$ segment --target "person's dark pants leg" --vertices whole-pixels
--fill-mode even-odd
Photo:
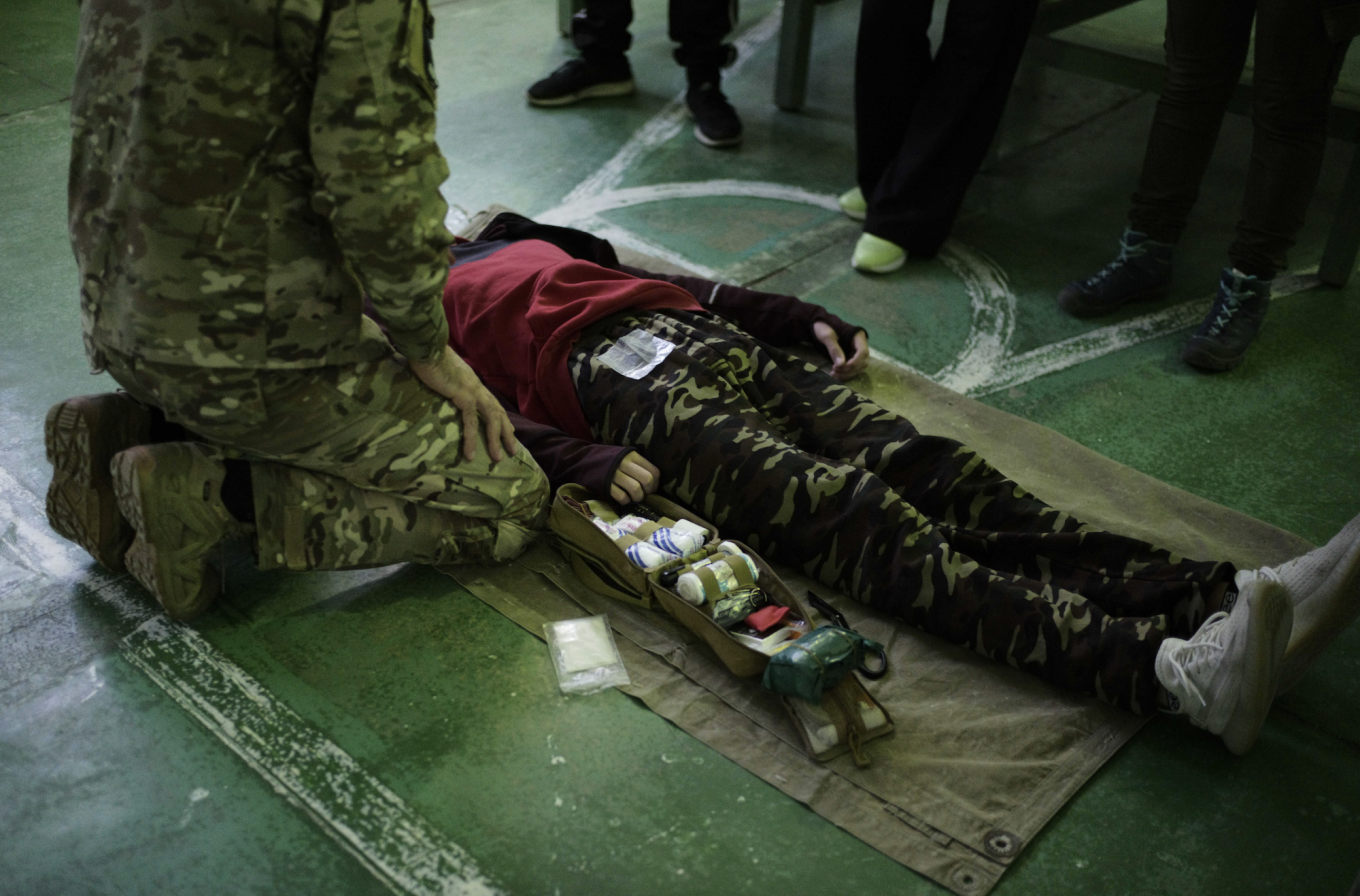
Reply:
[[[930,61],[926,34],[932,4],[926,0],[864,0],[856,59],[856,114],[859,183],[868,203],[865,231],[894,243],[917,256],[934,256],[948,235],[967,190],[995,135],[1037,8],[1037,0],[950,0],[943,40],[935,59]]]
[[[863,0],[856,47],[854,94],[857,166],[857,182],[866,198],[870,196],[901,149],[918,95],[927,78],[931,63],[930,43],[927,35],[934,0]]]
[[[905,420],[866,401],[817,370],[708,317],[676,313],[614,318],[584,334],[569,362],[583,407],[602,441],[634,447],[662,469],[662,490],[760,551],[928,632],[1068,687],[1135,711],[1154,712],[1157,687],[1152,661],[1164,636],[1188,637],[1210,611],[1217,610],[1234,572],[1230,564],[1186,562],[1142,542],[1090,529],[1035,499],[952,440],[923,436]],[[657,333],[678,347],[643,381],[627,380],[597,360],[614,339],[638,327]]]
[[[1129,217],[1130,227],[1160,242],[1173,243],[1179,240],[1216,142],[1226,108],[1237,86],[1246,57],[1256,5],[1255,0],[1168,0],[1165,46],[1168,69],[1150,130],[1141,174]]]
[[[592,62],[606,62],[616,59],[631,47],[631,36],[628,30],[633,18],[632,0],[587,0],[586,8],[572,18],[572,38],[574,44],[586,60]]]
[[[675,60],[681,66],[716,78],[718,70],[734,62],[734,48],[724,41],[736,27],[738,19],[738,0],[669,0],[669,38],[679,44],[674,53]]]
[[[1332,95],[1349,43],[1328,40],[1319,4],[1302,0],[1258,0],[1253,81],[1253,140],[1242,211],[1235,240],[1228,252],[1231,264],[1243,273],[1270,280],[1286,263],[1286,255],[1302,225],[1319,176],[1325,147],[1328,112]]]

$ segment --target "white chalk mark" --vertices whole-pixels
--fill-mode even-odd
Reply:
[[[79,571],[84,565],[80,558],[88,559],[80,549],[52,532],[45,519],[44,504],[6,470],[0,467],[0,542],[0,546],[15,564],[32,572],[59,578],[65,578]]]
[[[245,761],[281,795],[310,815],[320,827],[395,893],[452,896],[491,896],[499,892],[483,875],[469,856],[322,733],[295,713],[188,626],[157,615],[122,640],[124,656]]]
[[[645,123],[607,162],[568,193],[560,205],[567,206],[585,200],[616,187],[631,167],[643,156],[669,140],[680,132],[687,120],[682,91],[660,111]],[[782,19],[782,4],[734,42],[738,58],[725,74],[728,79],[735,77],[755,52],[778,32]],[[538,220],[547,222],[541,215]]]
[[[575,224],[576,228],[589,232],[608,241],[616,247],[624,247],[662,260],[703,278],[711,280],[721,280],[720,275],[718,271],[695,262],[676,252],[601,218],[593,216]]]
[[[654,202],[682,199],[721,197],[739,197],[767,199],[807,204],[834,211],[839,209],[834,195],[816,193],[799,187],[767,182],[719,179],[707,181],[665,183],[610,190],[574,199],[569,196],[562,204],[537,216],[536,220],[546,224],[569,225],[610,210]]]
[[[939,257],[963,282],[971,300],[971,326],[963,347],[955,360],[930,377],[934,381],[956,391],[967,394],[992,378],[1005,361],[1015,325],[1016,299],[1005,274],[996,263],[982,253],[950,239],[944,244]]]

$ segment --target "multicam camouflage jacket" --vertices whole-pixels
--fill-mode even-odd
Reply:
[[[295,368],[370,360],[390,350],[377,326],[362,315],[363,293],[370,295],[398,350],[417,360],[433,358],[448,341],[441,299],[451,238],[443,223],[447,208],[438,188],[449,172],[435,141],[434,79],[428,45],[433,23],[425,0],[83,0],[72,113],[73,140],[69,187],[69,230],[81,277],[82,316],[87,353],[95,371],[103,369],[104,349],[155,362],[219,368]]]

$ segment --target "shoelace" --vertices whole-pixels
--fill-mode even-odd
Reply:
[[[1131,245],[1121,240],[1121,249],[1119,255],[1113,260],[1086,280],[1085,284],[1088,288],[1093,288],[1135,259],[1139,258],[1147,253],[1147,248],[1143,244]]]
[[[1217,658],[1224,650],[1219,634],[1225,630],[1225,625],[1229,617],[1228,613],[1221,611],[1213,614],[1204,621],[1196,635],[1197,639],[1213,626],[1214,630],[1204,640],[1192,640],[1177,649],[1175,654],[1169,658],[1169,665],[1175,684],[1198,701],[1201,707],[1208,706],[1206,701],[1190,676],[1199,667]]]
[[[1225,290],[1216,309],[1216,315],[1207,332],[1208,335],[1218,335],[1240,308],[1244,294],[1233,290]]]

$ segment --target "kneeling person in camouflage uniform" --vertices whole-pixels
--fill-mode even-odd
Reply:
[[[1041,501],[956,440],[922,434],[909,421],[863,398],[841,382],[867,365],[867,334],[815,305],[693,278],[650,274],[620,265],[608,244],[584,234],[502,215],[472,244],[455,247],[445,304],[454,343],[499,392],[516,395],[520,435],[554,482],[574,481],[622,499],[658,489],[752,547],[913,626],[1043,678],[1138,713],[1184,712],[1239,753],[1251,748],[1276,692],[1291,685],[1333,636],[1360,612],[1360,516],[1324,547],[1275,569],[1237,570],[1229,563],[1186,559],[1142,541],[1099,530]],[[781,348],[799,341],[821,346],[833,363],[832,376]],[[491,326],[503,335],[503,345],[486,348]],[[531,357],[533,371],[505,359]],[[685,290],[662,300],[666,285]],[[543,339],[547,321],[561,330]]]
[[[440,299],[448,267],[442,184],[449,172],[434,139],[434,82],[428,44],[432,22],[424,0],[341,0],[325,4],[197,4],[186,10],[147,0],[87,0],[82,8],[74,94],[69,224],[80,273],[85,347],[94,372],[107,370],[128,393],[67,400],[51,409],[45,435],[55,473],[47,504],[54,529],[79,542],[108,567],[126,566],[176,618],[192,617],[210,604],[219,586],[208,558],[221,538],[253,528],[261,566],[306,569],[363,567],[411,560],[430,563],[508,559],[522,551],[544,520],[548,495],[545,475],[519,444],[500,405],[449,346]],[[366,294],[388,332],[362,313]]]

